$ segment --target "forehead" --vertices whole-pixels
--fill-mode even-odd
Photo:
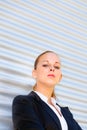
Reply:
[[[58,62],[59,64],[60,60],[57,54],[53,53],[49,52],[51,53],[47,53],[43,55],[39,58],[39,62],[47,62],[45,61],[52,62]]]

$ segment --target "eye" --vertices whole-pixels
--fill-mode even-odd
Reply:
[[[60,67],[58,66],[54,66],[55,69],[60,69]]]
[[[48,67],[50,65],[46,64],[41,65],[44,67]]]

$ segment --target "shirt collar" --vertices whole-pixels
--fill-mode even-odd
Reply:
[[[34,91],[44,102],[48,103],[48,98],[41,93],[37,91]],[[51,98],[52,102],[56,105],[56,99],[52,97]]]
[[[34,91],[43,101],[47,103],[48,99],[48,98],[41,93],[36,91]]]

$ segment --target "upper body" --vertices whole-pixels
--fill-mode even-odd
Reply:
[[[56,99],[55,96],[56,98],[54,91],[55,85],[56,85],[60,82],[61,78],[62,77],[60,60],[56,53],[55,53],[51,51],[46,51],[37,57],[37,58],[34,65],[34,70],[32,71],[32,75],[34,79],[35,77],[36,83],[34,87],[34,92],[31,92],[29,95],[25,96],[18,96],[14,99],[12,108],[13,121],[15,129],[16,130],[81,130],[80,126],[78,124],[73,118],[73,117],[71,113],[67,107],[61,107],[57,104],[58,105],[53,105],[51,102],[51,98]]]
[[[29,95],[25,96],[21,95],[23,96],[18,96],[14,99],[13,104],[13,119],[15,130],[62,130],[61,126],[60,121],[57,116],[51,108],[42,100],[41,99],[35,92],[31,92]],[[80,126],[78,124],[73,118],[73,116],[69,110],[68,107],[61,107],[60,106],[61,112],[67,123],[68,129],[69,130],[81,130]]]

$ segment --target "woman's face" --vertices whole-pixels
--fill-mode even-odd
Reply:
[[[60,67],[61,67],[59,58],[58,57],[55,53],[50,52],[48,53],[47,53],[41,56],[39,59],[37,66],[35,70],[33,70],[33,74],[32,72],[34,78],[36,79],[36,83],[38,83],[48,85],[54,86],[60,81],[61,77],[61,71]]]

